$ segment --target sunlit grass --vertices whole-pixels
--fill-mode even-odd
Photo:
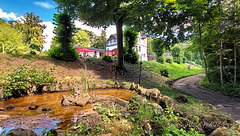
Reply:
[[[200,68],[190,67],[189,71],[187,68],[188,68],[188,64],[181,64],[173,63],[171,64],[167,63],[161,64],[157,62],[151,61],[144,61],[142,67],[143,65],[143,69],[149,71],[153,71],[157,73],[160,73],[160,70],[167,69],[169,73],[169,78],[172,79],[176,79],[182,77],[184,77],[196,74],[203,73],[204,71],[204,70]]]

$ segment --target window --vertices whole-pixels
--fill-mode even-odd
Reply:
[[[141,52],[141,46],[139,46],[139,52]]]

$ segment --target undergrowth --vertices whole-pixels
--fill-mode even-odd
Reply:
[[[229,82],[223,83],[225,84],[210,82],[212,83],[209,83],[207,82],[205,77],[200,81],[200,85],[204,86],[205,87],[209,88],[213,90],[218,91],[223,94],[226,95],[235,97],[240,98],[240,83]]]

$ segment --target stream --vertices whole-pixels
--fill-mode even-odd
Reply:
[[[15,128],[31,129],[39,136],[45,129],[49,130],[53,128],[56,129],[60,129],[65,130],[75,125],[77,119],[77,115],[80,115],[86,112],[89,112],[93,110],[93,104],[88,104],[83,107],[77,106],[72,106],[66,107],[61,105],[62,97],[64,95],[70,95],[72,92],[60,92],[56,93],[40,94],[36,95],[26,96],[18,98],[13,98],[9,100],[0,101],[0,108],[4,108],[6,110],[0,111],[0,134],[5,131],[5,134],[11,130]],[[129,90],[109,89],[105,89],[103,90],[95,90],[92,92],[96,95],[96,100],[109,103],[114,103],[116,96],[125,100],[129,100],[135,93]],[[38,104],[39,108],[35,110],[29,110],[28,108],[31,106],[36,106]],[[7,109],[5,108],[10,105],[14,105],[15,108],[11,109]],[[51,109],[51,111],[42,111],[43,108]]]

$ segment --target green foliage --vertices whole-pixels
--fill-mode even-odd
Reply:
[[[90,41],[90,39],[88,35],[85,31],[81,30],[77,32],[77,34],[72,38],[74,38],[75,46],[88,47],[89,47]]]
[[[178,46],[174,46],[171,50],[171,54],[173,57],[175,61],[179,62],[178,57],[180,56],[181,52],[181,48]]]
[[[164,57],[162,56],[158,56],[156,60],[158,63],[164,64]]]
[[[204,86],[213,90],[218,91],[223,94],[226,95],[235,97],[240,98],[240,84],[238,83],[231,82],[227,82],[223,84],[220,84],[220,82],[213,82],[209,83],[207,82],[205,77],[200,81],[200,85]],[[212,77],[211,75],[210,77]]]
[[[188,51],[184,51],[184,57],[186,57],[186,60],[191,61],[192,59],[192,53]]]
[[[66,13],[59,13],[58,15],[56,14],[54,15],[55,19],[54,20],[57,27],[55,30],[56,36],[57,34],[56,42],[59,43],[60,46],[58,47],[51,47],[53,48],[49,51],[49,55],[54,58],[57,59],[65,61],[75,61],[78,57],[78,52],[71,46],[73,46],[72,43],[73,39],[72,38],[73,35],[72,34],[74,29],[72,24],[71,19]]]
[[[192,68],[189,70],[187,70],[188,65],[184,64],[180,64],[174,63],[171,64],[167,63],[162,64],[157,62],[151,61],[143,61],[142,68],[145,70],[157,73],[159,73],[159,71],[164,69],[168,69],[169,74],[169,78],[172,79],[176,79],[182,77],[196,74],[204,72],[202,69],[198,68]]]
[[[96,36],[96,38],[95,38],[93,43],[92,41],[92,46],[91,47],[95,48],[104,49],[104,45],[106,44],[107,40],[106,36],[106,32],[103,30],[102,29],[101,34],[100,36]]]
[[[139,55],[138,57],[137,51],[136,53],[133,49],[136,45],[137,41],[138,33],[131,29],[132,28],[127,28],[124,32],[124,45],[125,43],[124,52],[124,60],[127,62],[134,64],[136,64],[138,61]]]
[[[66,61],[75,61],[78,57],[78,53],[75,48],[71,47],[73,48],[67,50],[60,46],[58,47],[53,47],[53,48],[49,50],[49,56],[50,56],[56,59]]]
[[[152,40],[154,40],[150,37],[148,37],[147,40],[147,54],[150,55],[156,54],[153,52],[152,45]]]
[[[166,59],[165,57],[165,62],[171,64],[172,64],[173,60],[172,57],[167,57]]]
[[[111,56],[105,54],[102,58],[104,61],[111,62],[113,61]]]
[[[136,51],[133,50],[129,52],[124,56],[124,60],[127,62],[132,63],[130,64],[134,64],[138,63],[139,56],[138,55]]]
[[[169,77],[169,73],[167,69],[162,69],[164,70],[160,70],[161,75],[167,77]]]
[[[0,19],[0,52],[2,52],[2,44],[4,44],[4,49],[6,53],[15,54],[25,54],[29,47],[24,45],[23,42],[23,34],[22,32],[18,30],[13,27],[12,27],[4,21]]]
[[[155,53],[157,56],[157,57],[162,56],[165,51],[164,47],[164,43],[162,39],[156,38],[154,39],[153,39],[151,43],[152,47],[152,49]]]
[[[49,86],[55,82],[55,78],[53,74],[53,68],[50,69],[50,71],[42,70],[44,71],[37,71],[34,67],[33,69],[29,69],[25,66],[27,65],[20,65],[17,70],[16,68],[11,75],[10,73],[7,77],[8,78],[4,80],[3,85],[4,85],[3,90],[4,94],[4,98],[15,97],[19,97],[19,96],[28,94],[28,92],[33,93],[41,93],[44,86]],[[33,90],[33,92],[31,92],[31,88],[34,86],[36,86],[36,90]]]
[[[183,63],[186,63],[187,58],[185,57],[183,57],[182,60]]]

